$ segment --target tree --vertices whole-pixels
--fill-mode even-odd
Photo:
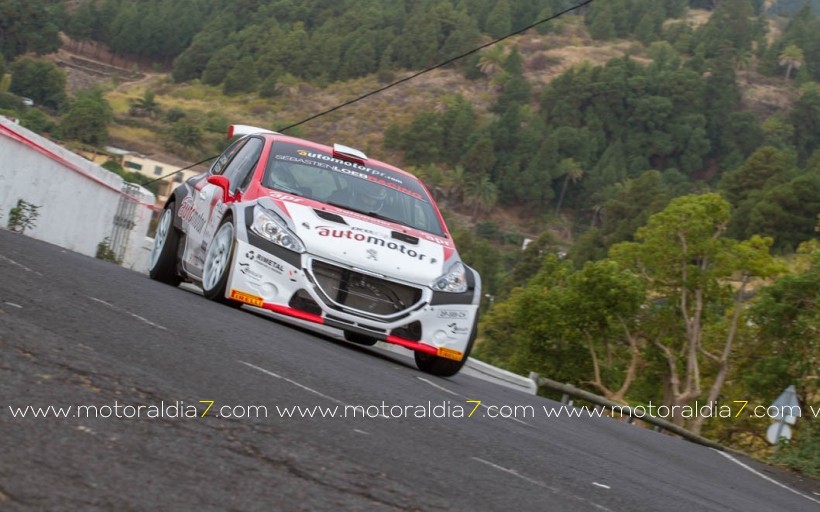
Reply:
[[[497,187],[490,180],[488,176],[483,176],[468,182],[466,191],[465,200],[466,205],[473,208],[472,221],[476,221],[480,212],[486,212],[492,210],[498,201],[498,194]]]
[[[29,0],[25,1],[5,0],[0,0],[0,52],[6,59],[11,60],[20,55],[31,52],[41,55],[56,51],[60,46],[57,26],[49,8],[50,1],[44,0]]]
[[[66,100],[65,90],[66,84],[66,77],[64,72],[51,62],[32,59],[27,57],[19,60],[11,66],[12,78],[9,88],[10,92],[30,98],[39,104],[58,110],[63,106]]]
[[[568,158],[561,161],[557,170],[557,177],[563,176],[562,185],[555,211],[556,215],[558,215],[563,202],[567,187],[568,182],[576,183],[580,180],[584,173],[584,172],[580,165],[572,158]]]
[[[480,52],[478,66],[482,73],[491,77],[503,69],[503,65],[506,58],[506,48],[501,44],[495,44]]]
[[[523,75],[523,64],[519,51],[514,47],[505,60],[503,68],[505,72],[501,84],[501,93],[493,106],[493,111],[502,114],[513,108],[517,108],[528,103],[531,97],[531,87]]]
[[[778,270],[768,252],[773,240],[756,237],[740,242],[722,237],[730,214],[730,205],[716,193],[678,197],[662,211],[651,216],[647,224],[636,232],[636,242],[625,242],[612,247],[609,256],[642,277],[653,300],[653,316],[659,320],[650,339],[667,365],[666,404],[683,406],[702,396],[707,387],[705,382],[711,381],[706,397],[710,401],[716,400],[727,378],[747,289],[752,277],[768,277]],[[699,417],[690,422],[689,427],[699,433],[705,418]],[[707,376],[704,372],[713,369]]]
[[[586,261],[604,258],[611,246],[619,242],[632,241],[636,230],[645,224],[650,216],[662,210],[675,193],[659,171],[649,170],[634,179],[628,179],[615,186],[613,196],[602,203],[597,209],[599,227],[582,234],[570,250],[570,256],[578,268]]]
[[[129,115],[137,117],[147,116],[152,119],[156,119],[160,113],[160,107],[157,101],[155,92],[151,90],[146,90],[142,97],[134,100],[133,101],[129,109]]]
[[[801,404],[807,404],[817,393],[816,370],[819,364],[820,350],[816,330],[820,322],[820,246],[815,242],[802,245],[798,256],[803,262],[796,271],[779,279],[771,285],[761,290],[759,297],[750,310],[750,318],[758,328],[755,343],[761,348],[752,364],[757,370],[754,374],[765,375],[764,379],[750,379],[748,384],[756,396],[772,396],[791,383],[796,386]]]
[[[497,158],[495,154],[493,140],[485,133],[481,133],[475,140],[475,141],[461,159],[459,165],[463,166],[468,173],[473,176],[480,176],[489,175],[496,164]]]
[[[748,237],[757,234],[772,237],[775,242],[773,246],[776,250],[792,252],[800,243],[816,237],[817,212],[820,211],[820,195],[816,194],[820,187],[820,166],[814,166],[799,174],[793,179],[785,183],[773,185],[762,190],[750,192],[734,211],[726,230],[729,235],[738,238]]]
[[[580,384],[581,375],[590,375],[592,370],[588,351],[581,339],[564,335],[572,326],[571,320],[566,317],[565,300],[567,281],[573,270],[570,262],[559,260],[555,254],[546,254],[539,261],[538,271],[524,287],[513,289],[508,299],[496,303],[484,318],[481,338],[476,343],[476,355],[486,361],[497,364],[504,364],[507,368],[524,374],[533,371],[548,375],[558,381]]]
[[[96,3],[86,3],[77,8],[73,15],[69,20],[65,29],[67,34],[75,40],[80,42],[80,49],[85,42],[93,39],[94,26],[98,16]]]
[[[787,152],[768,146],[764,146],[756,151],[738,168],[724,174],[719,184],[719,188],[733,205],[737,205],[748,197],[750,193],[768,188],[787,182],[794,176],[795,164],[793,157]]]
[[[444,133],[442,128],[440,116],[434,112],[420,112],[413,120],[410,126],[404,133],[401,143],[401,147],[405,152],[405,159],[413,165],[421,165],[438,161],[441,155]]]
[[[790,78],[792,70],[796,69],[800,69],[804,62],[805,61],[803,52],[800,48],[793,44],[787,46],[779,56],[779,66],[786,66],[785,80]]]
[[[223,82],[228,74],[235,66],[239,58],[239,49],[234,45],[227,45],[216,52],[209,61],[202,74],[202,80],[205,84],[212,85],[218,85]]]
[[[592,38],[600,40],[610,40],[615,38],[616,32],[613,20],[613,14],[612,7],[609,2],[599,2],[594,4],[590,7],[587,19],[589,26],[589,31]]]
[[[496,38],[502,37],[508,35],[513,30],[512,23],[511,8],[508,0],[500,0],[495,3],[495,6],[487,18],[486,29],[489,34]]]
[[[455,165],[467,149],[469,140],[476,127],[476,113],[470,103],[462,95],[457,95],[449,105],[442,118],[443,139],[442,156],[445,162],[451,165]]]
[[[444,184],[447,189],[447,197],[456,204],[463,202],[464,196],[469,184],[469,178],[463,166],[459,165],[449,172],[444,179]]]
[[[87,144],[102,146],[107,142],[108,136],[107,128],[113,117],[113,112],[101,90],[96,89],[82,93],[71,104],[61,123],[62,132],[65,137],[75,139]]]
[[[820,89],[812,88],[803,94],[794,105],[788,116],[790,122],[794,128],[793,143],[798,152],[798,157],[801,162],[808,160],[814,152],[820,148]]]
[[[250,56],[244,56],[238,61],[227,75],[223,83],[223,93],[229,94],[253,91],[258,83],[259,79],[255,67],[253,60]]]
[[[174,122],[169,131],[169,142],[185,148],[202,149],[202,133],[199,127],[191,123],[184,119]]]
[[[643,335],[638,331],[640,323],[638,319],[641,306],[645,300],[645,283],[631,271],[622,269],[611,259],[595,262],[589,262],[579,271],[569,276],[564,308],[573,331],[586,342],[592,364],[592,380],[584,382],[594,387],[608,399],[619,402],[624,402],[628,390],[637,378],[645,342]],[[624,367],[614,354],[620,346],[628,346],[628,361]]]

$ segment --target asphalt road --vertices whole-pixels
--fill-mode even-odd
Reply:
[[[758,512],[820,510],[820,487],[815,480],[797,480],[797,490],[775,484],[782,471],[746,460],[749,469],[713,450],[610,419],[546,418],[542,408],[560,405],[463,375],[446,380],[421,374],[406,357],[318,336],[262,316],[213,303],[194,293],[150,281],[146,276],[0,229],[0,510],[380,510],[729,511]],[[281,418],[276,407],[334,408],[361,404],[371,414],[386,412],[385,417]],[[14,417],[11,407],[69,407],[68,418]],[[532,406],[533,415],[511,419],[488,417],[503,410],[486,407]],[[266,406],[268,417],[224,417],[236,406]],[[80,405],[94,405],[105,418],[74,417]],[[459,406],[469,415],[475,404],[466,400],[482,401],[470,418],[457,418]],[[444,411],[451,417],[417,417]]]

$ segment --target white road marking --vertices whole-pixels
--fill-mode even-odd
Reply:
[[[552,492],[552,493],[570,497],[577,500],[591,505],[598,510],[612,512],[611,509],[605,507],[599,504],[582,497],[563,492],[559,489],[548,485],[542,482],[526,476],[513,469],[507,468],[486,460],[476,457],[472,457],[473,460],[489,466],[495,469],[514,476],[527,482],[546,489]]]
[[[763,474],[739,460],[724,452],[712,449],[722,456],[763,479],[791,492],[816,503],[820,504],[820,500],[818,500],[800,492]]]
[[[141,316],[124,309],[118,307],[110,303],[100,299],[94,297],[88,296],[88,298],[94,301],[102,304],[106,306],[115,311],[126,313],[132,317],[137,319],[153,327],[166,331],[169,330],[165,327],[149,320]]]
[[[592,485],[605,489],[611,489],[611,487],[607,485],[596,482],[592,482]]]
[[[24,307],[20,305],[15,303],[9,302],[4,302],[4,304],[17,308],[21,309]]]
[[[426,383],[438,389],[450,394],[467,400],[467,398],[457,393],[435,383],[425,378],[421,377],[416,377],[421,381]],[[532,426],[527,423],[514,417],[510,417],[506,418],[499,416],[504,419],[508,419],[512,420],[529,427]],[[481,406],[487,409],[491,407],[482,403]]]
[[[285,381],[304,390],[338,404],[343,406],[347,406],[347,404],[335,398],[320,392],[286,377],[282,376],[270,371],[247,362],[239,361],[238,362],[268,375]]]
[[[426,383],[438,389],[455,396],[460,396],[459,394],[446,388],[439,385],[425,378],[421,377],[417,377],[417,379]]]
[[[356,429],[354,429],[354,432],[365,435],[371,435],[367,432],[362,430]]]
[[[521,474],[517,471],[509,468],[504,467],[483,459],[476,457],[472,457],[472,459],[486,465],[498,470],[512,475],[523,480],[538,486],[546,488],[554,492],[558,493],[560,491],[556,488],[548,486],[542,482],[533,479]]]
[[[27,272],[33,273],[37,275],[42,277],[44,275],[39,272],[33,270],[29,268],[24,265],[2,255],[0,255],[0,259],[1,259],[9,263],[22,269]]]

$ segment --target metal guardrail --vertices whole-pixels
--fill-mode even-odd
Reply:
[[[732,451],[716,442],[694,433],[663,419],[647,415],[636,415],[633,407],[612,401],[576,387],[569,384],[564,384],[541,376],[535,372],[531,372],[529,377],[535,382],[538,387],[542,387],[562,393],[566,397],[562,401],[566,403],[568,396],[587,401],[599,406],[625,413],[631,418],[637,419],[678,435],[692,442],[721,451]]]

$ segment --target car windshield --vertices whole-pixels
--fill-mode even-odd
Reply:
[[[428,194],[421,184],[410,176],[380,167],[367,166],[335,158],[329,154],[295,144],[278,142],[273,147],[267,165],[262,185],[268,188],[275,189],[330,204],[377,218],[391,221],[440,236],[445,236],[444,229]]]

